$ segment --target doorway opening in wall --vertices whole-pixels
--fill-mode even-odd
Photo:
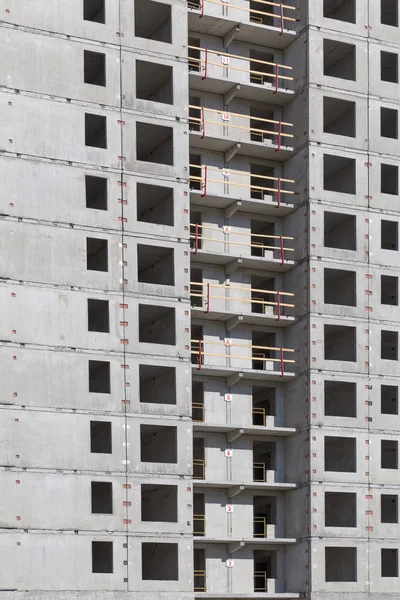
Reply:
[[[194,569],[194,592],[207,592],[206,575],[206,557],[204,549],[195,548],[194,551],[193,561]]]
[[[253,496],[253,536],[258,538],[277,537],[275,531],[272,531],[272,526],[276,525],[276,506],[277,498],[274,496]]]
[[[192,418],[193,422],[204,422],[205,420],[204,392],[204,386],[203,382],[192,379]]]
[[[271,388],[262,386],[252,386],[252,420],[253,426],[258,426],[265,427],[268,423],[268,418],[276,415],[276,407],[275,396],[276,392],[275,388]]]
[[[252,49],[250,49],[249,58],[250,56],[250,82],[259,85],[269,84],[270,85],[275,85],[274,76],[275,78],[275,58],[273,53],[268,53]]]
[[[193,496],[193,536],[206,536],[206,527],[205,504],[205,497],[204,493],[194,493]]]
[[[250,137],[251,141],[263,143],[267,140],[273,140],[277,141],[277,136],[270,132],[277,132],[278,124],[270,121],[274,121],[274,111],[270,108],[268,108],[264,105],[260,104],[260,106],[252,105],[250,107]]]
[[[274,308],[277,298],[275,294],[268,293],[275,290],[275,280],[273,277],[257,276],[251,276],[251,289],[252,287],[251,296],[251,312],[259,314],[267,314],[271,315],[275,314]]]
[[[193,479],[198,479],[205,480],[205,447],[204,438],[198,437],[193,437]]]
[[[274,171],[273,167],[252,163],[250,166],[250,194],[252,199],[263,200],[273,197],[274,192],[270,190],[275,188],[273,180],[267,179],[265,177],[274,177]]]
[[[268,579],[276,579],[277,575],[276,552],[271,550],[254,550],[254,592],[268,593]]]
[[[191,212],[190,219],[190,241],[191,249],[195,251],[201,250],[203,246],[202,242],[203,240],[202,216],[200,212]]]
[[[272,222],[256,220],[251,219],[251,256],[265,258],[269,257],[273,259],[275,250],[274,251],[276,241],[273,237],[269,237],[275,235],[275,224]]]
[[[197,268],[191,268],[191,307],[203,308],[204,300],[204,292],[203,281],[202,270]]]
[[[268,370],[274,366],[274,362],[268,359],[276,359],[275,343],[275,333],[260,331],[252,331],[252,369],[259,370]]]
[[[189,161],[190,165],[189,170],[190,190],[202,190],[202,169],[201,156],[196,154],[190,154]]]
[[[253,442],[253,482],[263,482],[267,481],[267,471],[276,471],[276,442]]]

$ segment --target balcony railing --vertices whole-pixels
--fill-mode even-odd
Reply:
[[[280,151],[282,146],[294,138],[294,135],[283,130],[287,127],[294,127],[291,123],[230,112],[226,112],[201,106],[188,105],[193,115],[189,117],[189,126],[191,130],[201,133],[201,138],[209,137],[221,137],[223,134],[223,128],[227,128],[228,134],[240,141],[244,141],[264,143],[269,140],[276,144],[276,152]],[[248,125],[249,121],[257,126]]]
[[[247,312],[250,314],[265,314],[268,308],[272,308],[275,312],[278,320],[280,320],[285,309],[294,308],[294,304],[284,301],[285,299],[294,297],[293,293],[271,290],[267,290],[222,284],[217,284],[198,282],[190,282],[191,287],[190,296],[195,299],[200,299],[201,305],[205,307],[205,312],[209,313],[213,311],[215,305],[222,301],[227,305],[232,312]],[[276,301],[262,299],[266,295],[275,297]],[[228,290],[233,295],[227,296],[222,294],[224,290]],[[255,306],[260,310],[254,311]]]
[[[252,422],[253,426],[260,426],[265,427],[266,425],[266,412],[265,408],[257,407],[252,408],[252,413],[253,417]]]
[[[196,570],[195,568],[194,573],[194,591],[197,592],[206,592],[206,571],[204,570]]]
[[[192,402],[192,420],[195,422],[204,422],[205,418],[205,416],[204,403],[194,402]]]
[[[258,516],[260,517],[254,517],[253,522],[253,536],[255,537],[266,538],[267,536],[267,524],[266,517],[262,516]]]
[[[201,196],[205,197],[210,194],[217,195],[233,194],[240,200],[243,191],[243,198],[249,198],[263,200],[265,196],[275,195],[277,203],[276,207],[280,209],[282,197],[296,195],[294,190],[286,189],[285,185],[295,185],[295,180],[285,178],[254,174],[248,171],[242,171],[230,169],[222,169],[207,165],[202,165],[190,164],[190,173],[189,178],[191,189],[196,189],[202,192]],[[252,178],[262,181],[263,185],[255,184],[250,183]]]
[[[274,94],[276,94],[287,85],[288,81],[293,83],[294,79],[289,73],[293,70],[291,66],[269,61],[227,53],[208,48],[204,48],[191,45],[187,47],[189,51],[188,62],[189,71],[201,74],[203,80],[209,77],[216,77],[226,79],[232,79],[232,70],[240,81],[263,86],[270,83],[275,89]],[[228,78],[227,70],[230,75]]]
[[[262,592],[266,593],[268,591],[267,580],[267,573],[264,571],[254,571],[254,592]]]
[[[282,378],[285,373],[285,365],[291,364],[295,364],[295,360],[286,358],[286,353],[295,353],[294,349],[283,348],[236,343],[227,338],[225,341],[208,341],[191,339],[191,351],[192,357],[196,358],[199,370],[202,370],[205,365],[205,360],[208,357],[231,359],[239,359],[242,365],[246,361],[251,361],[249,367],[254,369],[253,362],[259,363],[262,369],[266,367],[267,363],[279,364]],[[207,351],[208,345],[213,347],[234,348],[246,349],[248,354],[242,354],[238,355],[211,351]],[[206,365],[220,367],[218,363],[214,365]],[[279,358],[272,356],[278,354]]]
[[[238,250],[238,254],[242,256],[242,249],[250,250],[249,258],[253,257],[266,258],[266,253],[277,252],[281,260],[281,264],[285,265],[285,257],[287,253],[294,252],[294,249],[284,245],[289,241],[294,241],[293,237],[278,235],[268,235],[262,234],[246,233],[239,231],[233,231],[228,227],[217,228],[195,223],[191,223],[190,238],[192,241],[191,247],[196,255],[203,246],[203,242],[227,245],[231,248],[232,246]],[[207,236],[207,232],[215,232],[221,235],[218,237]],[[236,238],[243,239],[243,241],[232,241],[229,239],[230,235]],[[224,252],[224,248],[219,247],[216,253]],[[250,238],[251,241],[246,241]]]
[[[205,460],[203,459],[193,459],[193,479],[201,479],[201,480],[205,479]]]
[[[266,482],[267,480],[267,467],[265,463],[261,462],[254,462],[253,465],[253,481],[256,482]]]
[[[249,22],[261,25],[274,25],[277,20],[281,29],[281,34],[290,25],[296,22],[297,18],[288,15],[294,12],[296,8],[283,2],[278,2],[271,0],[254,0],[257,4],[257,8],[245,7],[233,2],[228,5],[226,1],[216,0],[187,0],[189,10],[195,10],[200,12],[200,17],[204,17],[208,13],[207,9],[216,6],[222,7],[220,15],[217,10],[215,14],[211,11],[211,16],[218,18],[224,17],[223,13],[224,9],[228,8],[232,11],[236,10],[248,16]]]
[[[205,536],[206,534],[206,518],[204,514],[194,514],[193,517],[193,535],[196,536]]]

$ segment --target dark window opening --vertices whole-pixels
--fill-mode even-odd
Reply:
[[[105,87],[106,85],[106,55],[102,53],[84,50],[84,82],[88,84]]]
[[[113,514],[112,482],[97,482],[91,481],[91,494],[92,514]]]
[[[110,454],[112,453],[112,435],[111,422],[103,421],[90,421],[90,435],[91,453]]]
[[[92,573],[113,573],[113,542],[98,542],[92,541]]]
[[[108,207],[108,181],[106,178],[94,176],[90,176],[86,175],[85,178],[86,203],[86,207],[90,209],[100,210],[107,211]]]
[[[111,393],[110,374],[110,363],[106,361],[97,361],[89,360],[89,392],[94,393]]]
[[[107,120],[105,116],[93,114],[85,113],[85,145],[88,147],[94,147],[103,149],[107,149]]]

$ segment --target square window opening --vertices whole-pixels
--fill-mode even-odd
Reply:
[[[171,485],[141,484],[141,520],[144,522],[163,522],[178,523],[178,490],[177,486]]]
[[[148,343],[164,345],[176,345],[176,324],[175,309],[170,307],[139,304],[139,342],[144,343]]]
[[[163,126],[140,122],[136,122],[136,154],[137,160],[158,164],[170,165],[171,167],[174,163],[173,129],[170,127]]]
[[[324,75],[326,76],[349,80],[356,81],[356,46],[351,44],[340,42],[337,40],[323,39],[323,53]]]
[[[331,97],[324,96],[323,101],[323,121],[324,133],[328,133],[338,135],[355,138],[356,136],[356,103],[349,101]]]
[[[160,225],[174,226],[174,214],[173,189],[159,186],[137,183],[137,217],[138,221]]]
[[[172,30],[171,9],[170,5],[151,0],[135,0],[135,36],[151,40],[172,44]]]
[[[349,250],[355,251],[357,249],[356,238],[356,216],[353,215],[324,211],[324,246],[330,248]]]
[[[356,438],[347,437],[325,436],[324,444],[325,464],[325,471],[330,472],[338,472],[355,473],[357,470],[356,461],[357,463],[356,448]]]
[[[107,120],[105,116],[94,114],[85,113],[85,145],[88,147],[93,147],[103,149],[107,149]]]
[[[324,302],[327,304],[346,306],[356,306],[356,272],[336,269],[324,269]]]
[[[136,98],[143,100],[166,104],[170,105],[173,104],[173,67],[159,63],[136,60]]]
[[[357,582],[357,548],[353,547],[338,547],[325,547],[325,582]]]
[[[324,381],[324,408],[325,416],[356,418],[357,416],[357,388],[355,383],[339,381]]]
[[[83,0],[83,16],[84,20],[98,23],[105,24],[105,0]]]
[[[357,358],[356,353],[356,327],[330,325],[324,325],[324,338],[325,360],[345,361],[356,362]]]
[[[161,246],[154,246],[138,244],[137,249],[138,282],[158,285],[175,286],[174,259],[174,249]]]
[[[141,462],[177,464],[177,428],[172,426],[164,426],[142,425],[140,427],[141,451]]]
[[[356,194],[356,163],[355,159],[346,158],[341,156],[324,154],[324,190],[331,191],[343,194]]]
[[[161,404],[176,405],[176,369],[171,367],[140,364],[139,367],[139,378],[140,400],[141,403]]]
[[[325,527],[357,527],[357,493],[330,492],[325,492]]]
[[[178,544],[170,543],[142,543],[142,581],[150,580],[165,581],[178,581],[179,577],[178,556]]]

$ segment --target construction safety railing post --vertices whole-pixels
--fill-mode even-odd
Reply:
[[[281,298],[279,290],[277,293],[277,320],[280,321],[281,319]]]
[[[204,107],[201,107],[201,139],[204,139],[205,137],[205,111]]]
[[[210,290],[210,283],[207,283],[207,298],[206,302],[207,304],[206,313],[207,315],[210,311],[210,301],[211,297]]]
[[[201,197],[206,197],[207,195],[207,190],[208,172],[208,166],[207,164],[204,168],[204,180],[202,183],[202,193]]]
[[[278,152],[281,150],[281,146],[282,130],[282,121],[279,121],[278,132],[278,146],[276,150],[274,151]]]

